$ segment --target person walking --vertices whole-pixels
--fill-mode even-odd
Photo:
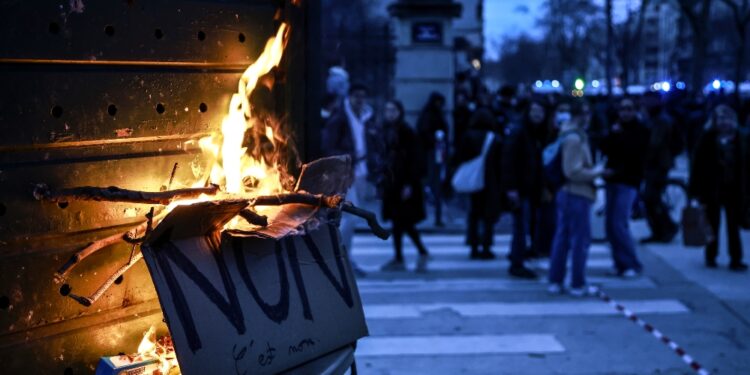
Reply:
[[[602,140],[601,147],[602,152],[608,159],[607,167],[613,171],[606,179],[606,215],[605,222],[607,237],[611,247],[615,274],[627,278],[637,277],[642,271],[642,265],[638,258],[634,241],[630,231],[629,220],[631,216],[633,205],[644,177],[644,172],[650,137],[649,129],[638,119],[633,99],[625,98],[620,101],[618,121],[613,124],[607,136]]]
[[[418,118],[417,125],[417,130],[420,140],[424,147],[423,152],[427,162],[428,174],[427,180],[430,197],[434,203],[435,214],[434,223],[437,226],[443,226],[442,215],[442,188],[444,171],[448,148],[448,127],[443,110],[445,106],[445,97],[441,94],[437,92],[432,92],[429,97]]]
[[[594,165],[586,129],[586,117],[579,107],[574,106],[562,122],[559,137],[556,143],[557,150],[550,163],[555,163],[555,158],[559,157],[559,167],[563,175],[562,185],[556,193],[556,204],[557,216],[556,227],[550,260],[550,269],[548,277],[550,293],[559,294],[563,292],[566,273],[566,265],[569,254],[571,259],[572,282],[569,294],[582,297],[586,292],[585,270],[591,239],[590,212],[592,204],[596,197],[594,180],[606,172],[603,164]]]
[[[689,192],[691,197],[705,206],[707,218],[713,233],[713,240],[708,243],[705,249],[705,265],[709,268],[717,268],[718,244],[722,208],[725,214],[730,261],[729,269],[735,271],[746,271],[748,267],[743,261],[743,253],[740,235],[740,225],[747,225],[750,218],[750,136],[747,131],[739,128],[736,112],[726,105],[719,105],[714,110],[709,120],[707,128],[696,144],[690,172]]]
[[[423,193],[422,180],[425,169],[421,162],[419,140],[414,131],[404,120],[404,109],[402,103],[396,100],[390,100],[385,103],[383,132],[385,144],[383,160],[384,164],[381,188],[383,194],[382,209],[382,219],[392,221],[394,253],[394,258],[380,268],[384,271],[394,271],[405,270],[402,247],[402,238],[404,234],[408,234],[419,253],[419,259],[417,265],[417,271],[424,271],[429,254],[420,237],[416,224],[426,218]]]
[[[373,120],[373,111],[366,101],[368,91],[367,87],[361,84],[355,83],[349,87],[348,95],[344,100],[342,108],[332,115],[324,127],[321,141],[323,153],[327,156],[342,155],[350,155],[352,162],[353,182],[346,195],[347,200],[358,206],[364,201],[368,183],[368,170],[374,170],[376,162],[374,156],[377,148],[379,133]],[[355,224],[358,219],[350,215],[343,215],[340,226],[343,244],[347,251],[351,252]],[[355,273],[363,277],[366,273],[352,262]]]
[[[471,246],[470,259],[492,259],[496,257],[491,249],[494,232],[494,226],[498,219],[502,210],[502,199],[500,191],[500,177],[501,135],[496,132],[497,126],[495,119],[491,111],[485,108],[479,108],[471,118],[469,129],[466,133],[456,154],[454,164],[458,165],[471,160],[480,155],[489,136],[493,138],[485,156],[484,183],[482,190],[471,194],[467,220],[467,243]]]

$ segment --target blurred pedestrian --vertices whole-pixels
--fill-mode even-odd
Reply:
[[[587,116],[579,105],[557,110],[557,114],[562,114],[560,132],[550,163],[560,162],[553,167],[559,168],[559,175],[563,177],[561,186],[556,194],[557,221],[550,261],[549,284],[549,292],[555,294],[563,293],[568,255],[571,259],[572,282],[569,294],[582,297],[586,291],[585,269],[591,238],[590,213],[592,204],[596,197],[595,179],[604,174],[605,168],[603,164],[594,165],[586,130]],[[570,108],[570,114],[562,112]],[[549,162],[545,154],[545,166]]]
[[[452,139],[452,151],[454,152],[458,149],[466,131],[468,130],[471,117],[473,113],[473,104],[469,100],[467,93],[463,91],[458,91],[455,96],[455,104],[453,112],[453,127],[454,131]]]
[[[710,117],[707,129],[697,143],[692,162],[689,188],[691,196],[705,206],[707,217],[713,231],[713,241],[709,242],[705,249],[705,265],[710,268],[716,268],[717,264],[719,231],[722,207],[725,214],[730,261],[729,268],[735,271],[746,271],[748,266],[743,262],[743,253],[739,229],[741,225],[747,225],[750,218],[750,135],[744,130],[739,129],[736,112],[726,105],[718,105]]]
[[[669,209],[662,198],[667,186],[669,172],[674,166],[674,161],[676,157],[683,149],[682,135],[676,129],[672,119],[662,107],[660,94],[648,92],[643,96],[646,123],[650,130],[650,138],[645,173],[645,182],[642,197],[645,208],[645,214],[651,233],[649,237],[642,239],[640,243],[670,243],[680,229],[672,218]]]
[[[498,91],[492,103],[492,110],[495,116],[500,132],[505,132],[505,130],[514,124],[517,124],[520,120],[516,104],[516,88],[510,85],[503,85]]]
[[[497,131],[497,124],[491,111],[485,108],[479,108],[472,117],[469,129],[466,133],[461,143],[455,158],[455,164],[465,163],[479,156],[484,148],[485,142],[490,142],[485,156],[484,175],[484,185],[481,191],[470,194],[470,205],[467,221],[467,243],[471,246],[470,259],[492,259],[496,257],[491,249],[494,233],[494,226],[498,219],[502,210],[502,197],[500,191],[500,179],[501,135]]]
[[[322,137],[322,150],[327,155],[350,155],[352,162],[353,183],[347,192],[346,199],[356,205],[360,205],[364,200],[368,185],[368,174],[370,170],[375,170],[377,146],[382,143],[379,139],[380,135],[373,120],[373,110],[367,103],[368,88],[360,83],[354,83],[349,88],[348,95],[344,100],[342,108],[332,115],[324,127]],[[340,226],[343,243],[347,251],[351,251],[355,225],[357,219],[350,215],[343,215]],[[356,273],[363,276],[365,272],[352,263]]]
[[[394,100],[390,100],[385,103],[384,112],[383,138],[385,142],[384,169],[384,177],[381,187],[383,193],[382,212],[383,219],[392,221],[394,253],[394,258],[380,268],[385,271],[405,270],[402,247],[402,238],[404,233],[408,235],[419,252],[418,270],[423,270],[429,254],[420,237],[416,224],[426,218],[422,181],[425,171],[419,155],[421,147],[417,135],[404,119],[404,109],[401,102]]]
[[[618,113],[618,119],[612,126],[608,135],[602,139],[601,148],[603,153],[608,159],[607,167],[612,170],[612,174],[606,177],[606,217],[605,221],[607,237],[610,242],[614,264],[614,272],[618,275],[628,278],[637,277],[642,271],[642,265],[638,258],[634,241],[630,229],[629,223],[634,203],[644,177],[644,172],[650,137],[650,133],[648,129],[637,116],[634,101],[629,98],[625,98],[620,101]]]
[[[429,97],[419,116],[417,123],[417,129],[420,140],[423,145],[424,158],[426,158],[428,171],[427,178],[430,197],[434,204],[435,211],[434,224],[437,226],[443,226],[442,215],[442,186],[445,172],[448,143],[448,124],[445,119],[445,115],[443,112],[445,105],[445,97],[441,94],[437,92],[432,92]]]
[[[510,246],[509,257],[512,265],[510,271],[512,275],[520,277],[531,277],[533,272],[525,268],[523,263],[530,253],[549,255],[554,224],[554,206],[550,206],[552,202],[551,195],[545,188],[542,173],[542,152],[548,143],[551,131],[544,106],[539,101],[531,101],[522,123],[513,125],[505,131],[508,134],[503,147],[502,164],[502,183],[513,218],[513,234]],[[532,246],[528,247],[528,237],[532,236]],[[542,208],[543,194],[545,203]],[[532,230],[532,223],[536,224]]]

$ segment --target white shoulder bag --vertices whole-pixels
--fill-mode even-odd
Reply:
[[[484,179],[485,175],[485,163],[486,155],[494,140],[495,134],[489,130],[485,138],[482,150],[480,155],[472,159],[461,164],[452,177],[451,183],[454,190],[459,193],[473,193],[481,191],[484,187],[485,183]]]

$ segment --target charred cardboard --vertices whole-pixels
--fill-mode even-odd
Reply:
[[[264,233],[236,233],[220,230],[248,204],[242,201],[208,202],[175,208],[151,233],[142,247],[175,347],[182,373],[188,375],[236,373],[258,374],[275,373],[297,366],[355,342],[368,334],[360,298],[346,252],[342,247],[337,227],[326,222],[300,232],[296,227],[303,221],[311,218],[315,210],[297,205],[285,206],[268,227],[278,227]],[[282,227],[292,227],[296,230],[284,231]]]

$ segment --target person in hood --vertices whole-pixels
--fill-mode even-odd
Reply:
[[[736,112],[727,105],[719,105],[714,109],[704,133],[697,143],[692,161],[689,186],[690,196],[705,206],[707,218],[713,231],[713,241],[709,242],[705,249],[705,263],[708,268],[717,268],[718,244],[722,208],[725,214],[730,261],[729,268],[734,271],[746,271],[748,267],[743,261],[743,253],[739,228],[750,224],[750,136],[746,131],[739,129]]]
[[[368,186],[370,173],[378,170],[377,163],[378,145],[382,143],[378,141],[379,133],[373,118],[373,110],[367,103],[368,90],[366,86],[356,83],[351,85],[347,96],[343,102],[342,108],[334,113],[324,126],[322,137],[322,151],[325,156],[350,155],[352,162],[353,182],[346,195],[346,199],[356,205],[363,203]],[[343,215],[340,225],[343,243],[347,250],[351,251],[355,220],[362,220],[349,215]],[[355,265],[355,272],[363,276],[364,272]],[[378,176],[376,172],[371,176]]]

